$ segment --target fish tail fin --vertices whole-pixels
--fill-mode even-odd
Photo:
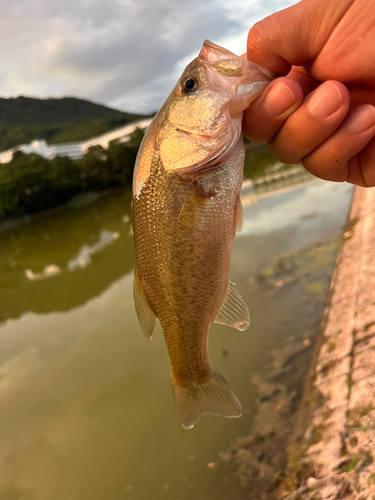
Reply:
[[[231,418],[236,417],[240,417],[242,413],[242,408],[238,399],[230,389],[227,383],[221,374],[213,368],[207,381],[201,382],[194,382],[186,386],[181,386],[177,380],[173,373],[173,369],[171,367],[171,381],[175,401],[182,425],[186,429],[192,429],[202,414],[207,413],[212,413]]]

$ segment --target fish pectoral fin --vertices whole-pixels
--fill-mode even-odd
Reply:
[[[202,414],[207,413],[212,413],[220,415],[224,417],[233,418],[241,417],[242,412],[242,408],[238,399],[230,389],[227,383],[220,373],[212,368],[208,379],[203,382],[193,382],[188,385],[179,385],[177,380],[173,373],[173,367],[171,367],[171,380],[173,393],[176,405],[182,425],[186,429],[192,429]]]
[[[236,232],[240,233],[242,231],[243,227],[243,207],[242,202],[240,196],[238,196],[236,202],[236,208],[235,212],[236,220]]]
[[[142,330],[144,334],[148,341],[151,341],[157,318],[157,317],[152,310],[149,304],[142,286],[139,279],[138,273],[136,268],[134,276],[134,283],[133,290],[135,303],[135,307],[138,319]]]
[[[185,236],[191,233],[201,220],[203,212],[209,203],[209,196],[201,196],[194,188],[185,201],[183,205],[179,216],[178,223],[178,232],[180,236]]]
[[[241,331],[245,330],[250,325],[250,315],[247,306],[239,294],[235,289],[232,282],[229,281],[226,295],[221,308],[214,322],[217,323],[233,327]]]

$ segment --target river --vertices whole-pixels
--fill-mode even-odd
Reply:
[[[255,463],[267,463],[267,454],[278,453],[282,465],[286,452],[274,443],[263,457],[250,454],[246,471],[240,470],[244,461],[227,458],[238,454],[239,440],[251,435],[265,435],[264,424],[278,432],[274,417],[287,426],[298,402],[321,317],[342,229],[346,221],[352,190],[351,186],[308,179],[292,189],[284,188],[251,201],[244,208],[244,229],[236,238],[233,250],[231,277],[250,309],[252,323],[247,331],[241,332],[219,325],[213,325],[210,335],[210,356],[214,366],[223,374],[242,403],[244,411],[241,419],[227,419],[205,414],[192,430],[184,430],[179,423],[170,386],[168,356],[159,324],[150,344],[145,341],[136,318],[132,296],[134,253],[131,229],[129,193],[118,191],[99,196],[92,194],[77,198],[67,205],[16,224],[2,225],[0,236],[0,500],[101,500],[106,499],[163,500],[219,500],[267,497],[254,493],[274,471],[269,463],[262,474],[254,472]],[[265,414],[273,414],[266,424]]]

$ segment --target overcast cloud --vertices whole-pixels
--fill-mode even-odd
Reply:
[[[137,112],[148,112],[156,110],[163,102],[186,64],[198,53],[203,40],[207,38],[239,54],[245,51],[247,30],[258,20],[278,10],[294,4],[298,0],[156,0],[0,0],[1,13],[0,24],[0,41],[2,48],[2,56],[0,60],[0,96],[5,97],[24,95],[39,97],[60,96],[75,96],[92,100],[123,110]]]

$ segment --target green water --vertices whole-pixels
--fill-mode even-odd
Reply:
[[[330,258],[319,271],[320,286],[307,290],[303,280],[291,280],[279,287],[258,275],[273,262],[273,257],[323,242],[337,242],[346,219],[352,191],[350,186],[318,182],[266,198],[244,208],[244,229],[234,242],[231,277],[251,310],[252,324],[247,332],[239,332],[217,324],[212,327],[210,338],[210,356],[214,365],[225,377],[242,402],[244,411],[241,419],[225,419],[205,414],[192,431],[183,430],[177,418],[169,382],[169,360],[159,325],[151,343],[146,342],[137,323],[132,296],[134,257],[128,193],[118,192],[97,198],[83,197],[68,206],[38,216],[16,227],[2,227],[0,239],[0,500],[132,499],[137,500],[218,500],[252,498],[251,486],[236,473],[239,464],[221,460],[218,454],[236,444],[237,438],[256,431],[260,413],[260,380],[269,380],[280,352],[284,357],[277,383],[293,396],[288,415],[294,411],[320,319],[334,259]],[[314,269],[304,279],[314,282]],[[294,345],[285,357],[285,348]]]

